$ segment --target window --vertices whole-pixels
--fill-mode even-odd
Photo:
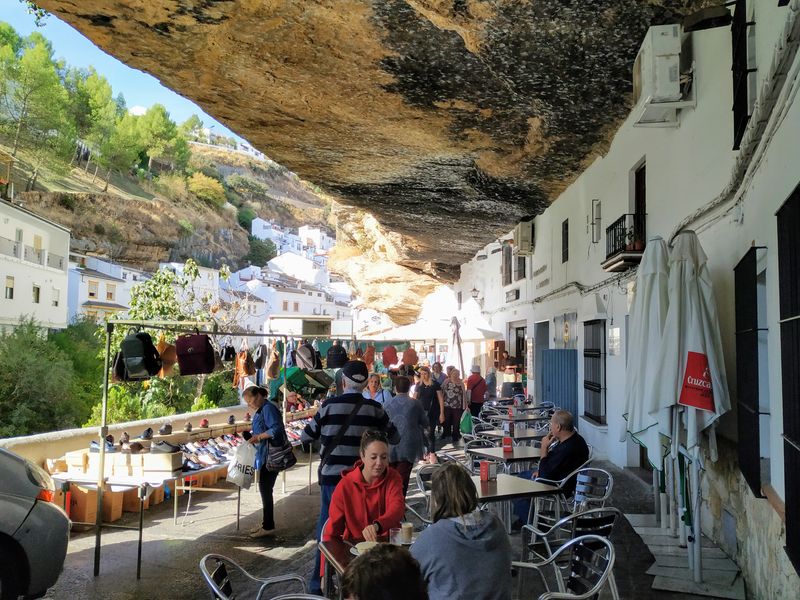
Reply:
[[[286,312],[288,312],[288,301],[284,300],[282,303],[282,310]]]
[[[606,360],[605,341],[605,320],[592,320],[584,323],[584,381],[583,385],[584,391],[584,416],[594,421],[602,424],[606,424],[605,381]]]
[[[53,288],[52,293],[52,306],[54,307],[58,307],[60,302],[60,289],[56,288]]]
[[[42,239],[41,235],[34,235],[34,242],[33,246],[36,251],[41,251],[43,247]]]
[[[526,274],[526,256],[517,256],[515,263],[515,275],[514,279],[517,281],[525,278]]]
[[[779,304],[779,315],[781,350],[783,418],[783,447],[784,453],[786,552],[796,571],[800,574],[800,401],[800,304],[800,238],[797,234],[800,223],[800,187],[799,185],[777,213]]]
[[[15,239],[18,243],[23,241],[23,231],[21,228],[17,228],[15,234]]]
[[[747,0],[736,0],[731,27],[732,55],[733,113],[734,134],[733,139],[733,149],[738,150],[754,106],[756,93],[755,22],[747,20]]]
[[[298,302],[294,302],[293,304],[293,308],[294,312],[299,312],[299,304]]]
[[[13,300],[14,296],[14,276],[6,276],[5,293],[5,299]]]
[[[568,262],[569,256],[569,230],[568,219],[565,219],[562,223],[561,233],[562,251],[562,263]]]
[[[768,405],[766,378],[763,373],[767,367],[766,288],[766,272],[758,273],[759,250],[763,256],[764,247],[751,247],[735,268],[735,313],[736,359],[738,410],[738,442],[737,446],[740,469],[755,496],[762,497],[762,458],[768,456],[768,439],[769,431],[768,414],[759,407]],[[766,429],[763,439],[761,433]]]
[[[98,314],[96,310],[87,310],[86,313],[86,317],[91,320],[96,321],[98,316]]]
[[[36,285],[33,285],[32,292],[32,299],[34,304],[39,304],[40,302],[40,287]]]
[[[96,281],[88,281],[88,297],[91,299],[97,299],[99,292],[99,283]]]
[[[502,276],[502,282],[504,286],[512,284],[512,263],[513,257],[512,246],[505,241],[502,246],[502,260],[501,264]]]
[[[111,302],[115,301],[116,284],[108,284],[107,282],[106,287],[106,300]]]

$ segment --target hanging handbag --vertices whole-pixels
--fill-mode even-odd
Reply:
[[[222,351],[222,360],[225,362],[231,362],[235,360],[236,356],[236,352],[235,348],[231,345],[226,345]]]
[[[278,472],[292,467],[298,462],[293,452],[292,446],[285,432],[284,433],[282,443],[273,444],[274,439],[269,439],[266,466],[267,471]]]
[[[215,352],[209,338],[206,334],[197,334],[181,335],[176,342],[176,347],[179,367],[181,375],[195,375],[213,373],[215,365]]]
[[[281,368],[281,362],[280,355],[278,351],[273,349],[266,369],[266,375],[268,379],[276,379],[279,377]]]
[[[149,334],[141,331],[129,333],[121,342],[120,349],[125,366],[126,375],[125,381],[139,381],[148,379],[158,373],[161,368],[161,360]]]

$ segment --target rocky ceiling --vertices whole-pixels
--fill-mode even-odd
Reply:
[[[439,281],[457,278],[459,265],[522,218],[542,212],[596,152],[601,151],[629,109],[632,63],[643,35],[650,24],[674,22],[708,2],[681,0],[132,0],[41,0],[38,4],[80,30],[102,48],[131,66],[152,74],[169,87],[192,100],[276,160],[321,187],[342,203],[372,214],[375,221],[358,211],[340,210],[342,244],[350,247],[335,262],[375,308],[386,310],[400,323],[414,318],[413,301]],[[390,262],[412,293],[398,296],[364,271],[370,264]],[[367,226],[381,228],[385,234],[352,233]],[[395,241],[387,251],[386,236]]]

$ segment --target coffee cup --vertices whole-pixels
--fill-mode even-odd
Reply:
[[[403,544],[411,544],[413,540],[413,524],[409,522],[401,523],[401,539]]]

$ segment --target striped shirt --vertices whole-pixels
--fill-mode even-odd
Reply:
[[[373,400],[366,399],[359,393],[348,393],[325,401],[312,420],[304,429],[302,436],[302,442],[307,443],[320,438],[321,444],[320,454],[324,454],[326,446],[332,443],[347,420],[358,401],[363,402],[354,416],[339,444],[335,447],[325,463],[320,467],[318,475],[320,485],[337,485],[344,469],[353,466],[359,457],[361,436],[365,430],[379,430],[387,433],[390,443],[397,443],[400,439],[396,429],[381,405]]]

